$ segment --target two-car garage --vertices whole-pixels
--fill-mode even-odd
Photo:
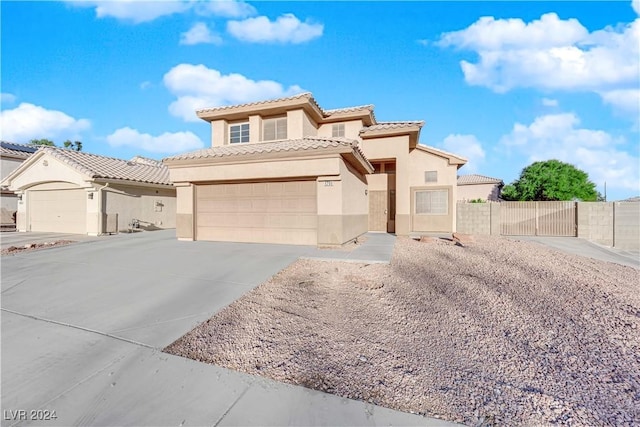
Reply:
[[[363,155],[355,141],[316,137],[306,137],[299,140],[293,140],[217,146],[164,159],[177,192],[176,235],[180,240],[198,240],[311,245],[339,245],[354,239],[367,231],[368,207],[367,185],[365,175],[372,172],[373,168]]]
[[[196,240],[203,240],[293,244],[314,245],[317,241],[317,199],[316,188],[317,184],[315,180],[257,182],[201,184],[195,186]]]

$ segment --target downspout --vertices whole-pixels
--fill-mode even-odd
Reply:
[[[107,182],[106,184],[98,189],[99,201],[98,200],[99,205],[100,225],[100,234],[104,234],[106,230],[106,226],[105,221],[106,217],[106,213],[105,211],[103,215],[103,190],[111,184]]]

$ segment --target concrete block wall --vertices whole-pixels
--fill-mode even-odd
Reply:
[[[577,207],[577,237],[582,238],[603,245],[628,250],[640,250],[640,203],[632,202],[578,202]],[[473,203],[457,202],[457,229],[460,233],[487,235],[500,235],[500,203]]]
[[[636,202],[614,202],[614,242],[613,246],[620,249],[631,250],[640,250],[640,203]]]
[[[456,219],[457,221],[456,228],[458,232],[468,234],[480,234],[487,235],[491,234],[492,216],[491,218],[492,211],[491,209],[492,203],[471,203],[457,202],[457,208]]]
[[[599,202],[591,203],[585,202],[577,204],[577,231],[578,237],[600,244],[607,246],[614,246],[614,202]]]

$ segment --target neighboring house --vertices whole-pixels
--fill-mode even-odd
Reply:
[[[0,181],[16,169],[32,154],[37,150],[37,146],[13,143],[0,141]],[[0,191],[1,225],[2,229],[8,229],[13,230],[15,227],[15,216],[17,211],[18,201],[17,195],[4,186],[1,186]]]
[[[480,199],[484,201],[499,201],[504,182],[500,179],[475,174],[463,175],[457,177],[457,201],[468,201]]]
[[[377,122],[371,105],[323,111],[309,92],[290,97],[240,105],[201,109],[196,115],[211,124],[211,148],[166,158],[163,162],[169,167],[171,180],[177,188],[177,237],[186,240],[211,240],[300,244],[341,245],[368,231],[393,232],[402,235],[417,233],[455,231],[457,188],[456,184],[457,170],[467,162],[462,157],[418,144],[422,121]]]
[[[43,146],[1,182],[17,194],[20,201],[18,205],[17,226],[18,231],[39,231],[73,233],[95,235],[127,229],[134,219],[139,221],[140,227],[175,228],[175,190],[170,183],[168,170],[161,162],[140,157],[136,157],[129,161],[54,147]]]

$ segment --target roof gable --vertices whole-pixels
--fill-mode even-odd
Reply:
[[[477,174],[471,174],[467,175],[461,175],[457,177],[457,185],[464,185],[485,184],[503,184],[503,180],[499,179]]]
[[[168,169],[161,163],[148,158],[144,161],[136,160],[130,161],[83,152],[47,146],[41,146],[38,151],[7,177],[4,182],[10,182],[24,172],[45,155],[50,156],[81,174],[89,180],[117,180],[151,184],[170,185]]]

